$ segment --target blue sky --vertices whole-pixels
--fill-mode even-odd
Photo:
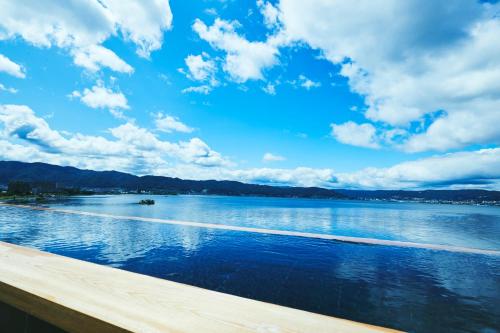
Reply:
[[[500,173],[500,128],[496,125],[500,119],[500,5],[473,1],[406,2],[390,1],[361,1],[355,6],[339,1],[168,1],[74,1],[61,8],[57,1],[13,3],[5,0],[0,20],[0,159],[36,161],[100,170],[112,169],[139,174],[154,174],[194,179],[232,179],[255,183],[356,188],[456,188],[471,187],[498,188]]]

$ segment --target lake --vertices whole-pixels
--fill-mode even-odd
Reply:
[[[500,332],[500,256],[391,246],[349,243],[330,240],[139,221],[132,219],[82,215],[0,206],[0,240],[92,262],[245,297],[362,322],[414,332]],[[302,232],[454,246],[475,249],[500,251],[500,208],[496,207],[303,199],[208,196],[165,196],[118,195],[106,196],[75,197],[45,205],[54,208],[106,214]],[[137,205],[138,200],[152,197],[157,203],[153,206]]]

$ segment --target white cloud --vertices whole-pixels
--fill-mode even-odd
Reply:
[[[299,85],[307,90],[309,90],[313,88],[317,88],[321,86],[321,83],[319,82],[312,81],[312,80],[303,75],[299,75],[298,82]]]
[[[1,54],[0,55],[0,72],[4,72],[10,75],[20,78],[25,78],[25,72],[22,66],[14,62],[7,57]]]
[[[185,94],[186,93],[193,93],[191,92],[207,95],[212,91],[212,87],[209,85],[202,85],[200,86],[194,86],[183,89],[181,92]]]
[[[257,5],[260,11],[264,18],[264,23],[266,27],[270,29],[274,27],[278,22],[278,18],[279,12],[277,8],[273,6],[270,2],[261,0],[257,0]]]
[[[5,159],[17,160],[30,162],[37,161],[99,170],[112,169],[140,174],[156,174],[160,170],[176,165],[181,169],[188,165],[202,168],[232,165],[229,161],[219,153],[213,150],[199,138],[194,138],[176,143],[158,139],[153,133],[132,123],[126,123],[120,126],[109,129],[112,139],[101,136],[90,136],[77,133],[67,133],[63,134],[50,128],[46,120],[36,116],[29,107],[22,105],[0,105],[0,154]]]
[[[190,133],[194,131],[194,129],[181,122],[178,118],[169,115],[165,115],[161,113],[156,114],[155,122],[156,128],[161,131],[168,133],[175,132]]]
[[[208,8],[204,10],[204,14],[205,13],[208,15],[216,16],[217,14],[217,10],[214,8]]]
[[[411,152],[417,152],[429,150],[436,150],[441,151],[454,148],[458,148],[469,145],[473,143],[500,143],[500,132],[499,128],[500,120],[500,102],[498,106],[492,105],[493,109],[487,109],[481,115],[477,112],[466,110],[459,112],[458,110],[434,121],[427,129],[424,133],[412,135],[402,146],[402,149]],[[482,108],[478,104],[476,108]]]
[[[98,109],[106,109],[110,110],[112,114],[120,118],[122,117],[121,110],[125,110],[130,108],[127,101],[126,97],[122,93],[118,91],[116,92],[111,89],[104,86],[102,82],[98,82],[96,85],[91,88],[85,88],[82,92],[74,91],[70,94],[70,98],[79,98],[81,102],[91,108]]]
[[[59,133],[51,129],[43,118],[36,117],[31,109],[22,105],[0,105],[0,121],[3,126],[1,133],[2,138],[6,140],[12,138],[16,138],[27,143],[35,144],[43,150],[48,151],[56,152],[61,150],[62,144],[66,139]]]
[[[282,185],[315,186],[332,188],[407,189],[440,187],[447,188],[479,187],[500,190],[500,148],[496,148],[445,154],[402,163],[386,168],[368,168],[352,173],[337,173],[330,169],[317,169],[301,167],[292,169],[259,168],[249,169],[235,169],[233,164],[198,138],[176,143],[158,139],[153,133],[132,123],[127,123],[109,130],[111,138],[84,135],[77,133],[61,133],[52,129],[44,119],[36,116],[29,107],[21,105],[0,105],[0,155],[3,159],[33,162],[38,161],[98,170],[109,170],[113,169],[142,175],[147,174],[174,176],[190,179],[229,179],[255,183]]]
[[[19,37],[37,47],[50,47],[55,46],[69,51],[75,58],[75,64],[94,71],[99,67],[108,67],[114,70],[125,72],[131,72],[131,68],[112,51],[104,48],[101,44],[111,36],[122,36],[125,40],[133,42],[137,47],[137,53],[143,57],[149,57],[149,53],[160,48],[163,40],[163,32],[171,27],[172,17],[168,0],[145,1],[135,1],[97,0],[84,1],[80,0],[68,2],[63,7],[58,0],[47,0],[42,2],[30,1],[20,2],[2,1],[2,10],[0,14],[0,40],[11,39]]]
[[[301,87],[307,90],[310,90],[314,88],[318,88],[321,87],[321,82],[317,82],[310,79],[304,75],[300,74],[297,79],[286,81],[295,88]]]
[[[103,67],[107,67],[116,72],[131,73],[135,70],[132,67],[120,58],[112,51],[99,45],[91,45],[87,47],[76,49],[73,52],[75,64],[84,68],[90,71],[95,72],[99,70]]]
[[[205,60],[203,58],[204,55],[188,55],[185,60],[187,66],[189,70],[189,76],[194,80],[199,81],[203,81],[212,76],[215,70],[215,64],[211,59]]]
[[[333,169],[318,169],[302,167],[292,169],[260,168],[241,170],[231,170],[226,173],[224,178],[238,180],[246,182],[275,185],[286,185],[310,187],[314,186],[331,188],[338,185]]]
[[[500,131],[494,129],[492,124],[500,122],[500,20],[498,13],[500,6],[473,0],[444,2],[435,1],[424,4],[416,0],[401,2],[396,0],[384,1],[361,0],[355,6],[348,2],[315,0],[304,2],[289,0],[281,0],[278,5],[280,25],[289,39],[308,44],[312,48],[320,50],[325,58],[342,67],[340,74],[347,78],[352,91],[363,96],[367,107],[365,115],[368,119],[385,124],[380,130],[408,129],[412,123],[421,122],[437,111],[444,110],[446,115],[437,119],[422,133],[410,135],[407,143],[399,147],[411,151],[444,150],[476,144],[500,143]],[[468,130],[472,124],[474,131]]]
[[[395,189],[408,188],[451,187],[459,188],[466,186],[492,188],[500,189],[500,148],[468,151],[435,156],[418,160],[401,163],[389,168],[367,168],[355,173],[336,174],[340,184],[346,186],[368,188],[386,188]]]
[[[212,78],[216,70],[216,67],[214,61],[210,59],[207,54],[202,54],[200,55],[189,55],[185,58],[185,62],[188,68],[189,72],[188,76],[192,79],[198,81],[204,81],[208,79]],[[208,60],[204,60],[205,57]]]
[[[114,32],[114,21],[111,13],[97,1],[74,1],[63,6],[57,1],[50,0],[42,2],[31,1],[21,2],[2,1],[2,11],[0,15],[0,24],[2,28],[1,38],[6,39],[19,37],[36,46],[45,47],[58,46],[56,47],[85,46],[99,44]]]
[[[271,83],[268,83],[267,85],[262,88],[262,90],[266,93],[270,95],[276,95],[276,89],[275,84]]]
[[[194,177],[189,175],[197,174],[195,178],[206,179],[228,179],[254,183],[277,185],[312,186],[331,188],[397,189],[455,188],[471,188],[500,189],[500,148],[455,153],[435,156],[418,160],[401,163],[388,168],[367,168],[353,173],[338,173],[331,169],[318,169],[302,167],[291,169],[261,168],[247,169],[239,169],[219,168],[202,171],[191,169],[181,170],[169,169],[169,174],[173,174],[179,177]]]
[[[169,4],[169,0],[139,1],[105,0],[101,0],[112,14],[115,23],[126,39],[131,41],[138,46],[137,53],[142,57],[148,58],[151,52],[160,49],[162,45],[164,31],[171,28],[173,16]]]
[[[18,90],[14,88],[7,87],[4,85],[0,83],[0,91],[3,91],[14,94],[18,92]]]
[[[229,166],[233,164],[221,156],[221,154],[211,149],[205,142],[198,138],[194,138],[187,142],[180,142],[179,145],[178,153],[180,157],[184,162],[192,164],[199,166],[209,167],[222,166]]]
[[[308,187],[313,186],[326,187],[330,188],[338,186],[333,170],[329,169],[318,169],[303,167],[291,169],[264,168],[242,169],[235,169],[227,167],[209,168],[201,168],[191,165],[180,168],[167,168],[161,171],[163,174],[186,179],[204,179],[233,180],[252,183],[282,186],[282,185],[297,186],[304,186]]]
[[[370,148],[379,148],[378,138],[376,132],[376,128],[372,125],[368,123],[360,124],[350,121],[343,124],[331,124],[332,131],[331,133],[334,138],[339,142],[355,146]]]
[[[240,26],[237,21],[230,22],[217,18],[212,26],[208,26],[198,18],[193,25],[193,30],[198,34],[200,38],[208,42],[213,48],[224,51],[226,54],[223,68],[230,76],[234,81],[242,83],[248,80],[263,80],[263,70],[278,64],[278,59],[279,51],[276,44],[272,39],[265,42],[249,41],[235,31]]]
[[[265,162],[285,161],[285,157],[278,155],[276,155],[268,152],[264,154],[262,160]]]
[[[170,78],[167,74],[161,73],[159,75],[158,73],[158,78],[164,82],[164,83],[168,85],[172,85],[172,82]]]

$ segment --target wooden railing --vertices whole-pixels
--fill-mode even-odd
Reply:
[[[194,333],[253,332],[264,333],[309,332],[313,333],[330,332],[396,332],[392,330],[247,299],[160,279],[73,259],[14,245],[0,242],[0,301],[33,316],[69,332],[161,332]]]

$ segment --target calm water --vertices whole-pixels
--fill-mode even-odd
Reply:
[[[415,332],[500,332],[500,257],[405,248],[354,244],[305,238],[248,233],[107,218],[83,216],[6,207],[0,207],[0,240],[36,248],[59,254],[246,297],[339,317]],[[143,196],[124,195],[74,198],[49,206],[53,207],[120,215],[138,216],[310,232],[500,250],[500,208],[488,207],[295,199],[189,196],[155,197],[156,206],[141,206],[136,204]]]

